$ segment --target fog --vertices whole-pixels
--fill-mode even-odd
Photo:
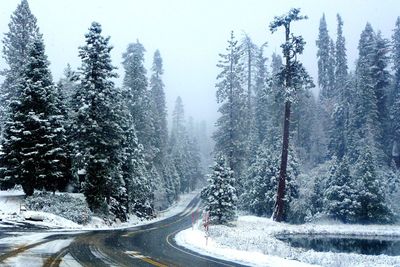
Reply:
[[[134,42],[138,39],[146,48],[146,67],[150,69],[154,49],[160,49],[164,62],[164,79],[169,115],[177,96],[181,96],[185,105],[186,114],[198,120],[206,120],[211,124],[217,116],[217,105],[215,99],[215,87],[216,77],[219,71],[216,65],[219,59],[218,54],[224,52],[230,31],[234,30],[239,40],[245,32],[259,45],[268,42],[265,54],[269,56],[275,51],[280,53],[279,45],[283,39],[283,32],[278,32],[271,35],[268,26],[273,17],[285,13],[292,7],[301,7],[302,13],[309,16],[308,20],[295,23],[293,33],[303,35],[307,44],[302,60],[312,76],[317,78],[316,49],[315,42],[317,38],[319,21],[324,11],[326,16],[331,38],[336,39],[336,13],[340,13],[344,21],[344,32],[351,70],[357,57],[357,45],[360,34],[368,19],[375,30],[380,29],[386,38],[390,38],[400,6],[400,2],[395,0],[376,1],[368,0],[342,1],[281,1],[249,0],[245,1],[215,0],[190,1],[184,0],[157,0],[139,1],[117,0],[112,1],[100,0],[29,0],[32,12],[37,17],[40,30],[44,36],[47,54],[51,63],[51,68],[55,81],[60,78],[67,63],[75,69],[79,66],[78,47],[84,44],[84,35],[93,20],[102,23],[104,34],[111,36],[113,64],[117,66],[120,77],[115,83],[120,86],[123,75],[121,64],[121,56],[130,42]],[[0,4],[0,33],[7,33],[10,16],[18,4],[19,0],[3,0]],[[0,63],[3,69],[5,62],[1,58]]]

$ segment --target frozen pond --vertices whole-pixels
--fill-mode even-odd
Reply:
[[[366,237],[346,236],[324,235],[281,235],[276,238],[282,241],[287,242],[292,246],[303,248],[308,250],[310,249],[321,252],[335,252],[354,253],[368,255],[378,255],[382,254],[390,256],[400,256],[400,237],[393,238],[389,237]]]

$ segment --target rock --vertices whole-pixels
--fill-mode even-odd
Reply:
[[[30,215],[26,215],[25,218],[26,220],[37,221],[44,221],[44,219],[45,219],[43,215],[37,214],[28,214]]]

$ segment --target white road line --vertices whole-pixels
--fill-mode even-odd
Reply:
[[[220,262],[204,257],[194,254],[190,253],[190,252],[183,250],[176,246],[172,244],[169,240],[171,236],[176,234],[178,232],[182,230],[178,230],[170,234],[166,237],[166,241],[170,246],[179,251],[192,256],[198,258],[208,261],[210,261],[216,263],[220,265],[232,267],[234,266],[230,265]]]

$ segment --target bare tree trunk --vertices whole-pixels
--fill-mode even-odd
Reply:
[[[291,104],[290,100],[285,99],[285,112],[284,117],[283,138],[281,159],[280,170],[276,200],[273,215],[273,220],[279,222],[283,221],[284,211],[284,202],[286,182],[287,170],[288,153],[289,141],[289,130],[290,122]],[[291,74],[290,71],[290,54],[285,54],[286,63],[285,84],[286,88],[290,87]],[[285,30],[286,42],[290,41],[289,40],[290,28],[290,24],[285,25]]]
[[[278,222],[280,222],[283,220],[284,210],[284,200],[286,183],[287,169],[288,156],[289,138],[290,112],[291,103],[288,101],[286,101],[285,106],[285,116],[283,134],[283,139],[280,170],[278,185],[277,196],[274,210],[273,219]]]

